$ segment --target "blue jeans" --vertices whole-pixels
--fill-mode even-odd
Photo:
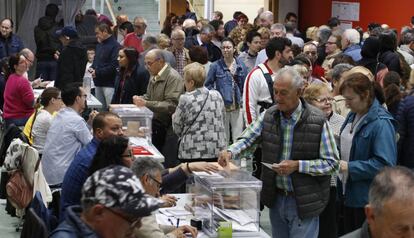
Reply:
[[[114,88],[110,87],[95,87],[95,91],[96,97],[102,104],[102,110],[104,111],[108,109],[109,105],[111,102],[114,92]]]
[[[25,118],[19,118],[15,119],[9,118],[10,119],[5,119],[6,129],[9,125],[13,124],[19,127],[25,126],[26,123],[29,118],[29,117]]]
[[[41,76],[44,81],[55,81],[57,77],[58,72],[58,66],[57,61],[56,61],[50,60],[52,61],[43,61],[37,62],[36,74],[36,78],[40,77]]]
[[[308,218],[304,219],[300,219],[297,212],[297,208],[295,199],[293,196],[289,196],[277,195],[275,204],[269,209],[269,213],[272,230],[272,238],[318,238],[319,222],[319,217]]]

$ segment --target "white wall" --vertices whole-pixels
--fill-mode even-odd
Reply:
[[[247,15],[250,23],[253,23],[254,18],[258,15],[257,14],[258,9],[264,6],[264,0],[216,0],[214,1],[214,5],[213,7],[214,11],[221,11],[223,14],[223,21],[226,22],[232,19],[232,16],[235,11],[241,11]]]
[[[298,0],[279,0],[279,12],[278,19],[279,17],[279,22],[284,23],[284,21],[285,17],[288,12],[293,12],[297,14],[298,16],[298,4],[299,6]]]

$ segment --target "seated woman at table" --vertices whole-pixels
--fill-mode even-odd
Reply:
[[[120,68],[119,69],[115,81],[115,91],[111,103],[116,104],[133,104],[132,97],[136,95],[140,96],[145,94],[148,86],[150,76],[148,72],[143,65],[139,65],[138,58],[139,54],[137,50],[131,47],[127,47],[119,50],[118,60]]]
[[[223,100],[219,92],[215,90],[209,90],[204,86],[205,72],[203,65],[196,63],[191,63],[184,68],[184,83],[187,92],[180,97],[176,110],[172,117],[172,124],[174,132],[181,138],[179,146],[178,159],[183,162],[192,161],[217,161],[218,154],[220,150],[225,148],[226,144],[226,136],[224,123],[225,119],[225,108]]]
[[[42,93],[37,99],[35,106],[35,111],[27,122],[24,129],[24,133],[29,140],[33,147],[38,150],[39,154],[42,154],[44,145],[46,140],[46,135],[52,121],[54,113],[58,111],[63,105],[61,97],[61,91],[57,88],[51,87],[45,89]]]
[[[30,83],[28,79],[24,77],[25,73],[28,71],[28,67],[27,62],[23,55],[16,55],[10,56],[9,61],[9,66],[5,73],[5,78],[6,80],[4,92],[4,97],[3,116],[5,120],[7,126],[11,124],[15,124],[17,126],[24,126],[26,122],[31,115],[34,111],[33,104],[34,106],[34,95],[33,90]]]

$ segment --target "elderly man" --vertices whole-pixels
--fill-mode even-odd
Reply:
[[[144,51],[142,44],[142,39],[146,31],[147,23],[146,19],[142,17],[135,17],[134,20],[134,32],[130,33],[125,36],[124,43],[124,47],[132,47],[136,49],[140,53]]]
[[[410,30],[405,31],[407,32],[402,33],[401,42],[402,43],[397,51],[404,56],[405,61],[411,66],[414,65],[414,30],[412,29]]]
[[[146,54],[150,51],[154,49],[158,49],[159,48],[157,44],[157,39],[155,36],[148,34],[143,37],[142,44],[144,51],[139,54],[139,59],[138,57],[139,65],[144,65],[144,61]],[[166,50],[162,50],[165,60],[171,67],[175,68],[176,66],[176,61],[174,55],[170,52]]]
[[[119,238],[127,237],[131,231],[131,227],[140,227],[142,218],[150,215],[152,211],[156,210],[160,204],[160,200],[145,194],[144,190],[139,179],[133,173],[130,169],[122,166],[112,166],[97,171],[88,178],[83,186],[82,193],[81,206],[72,206],[67,209],[67,217],[52,233],[50,237],[54,238],[69,237],[67,238],[86,237]]]
[[[274,16],[272,12],[270,11],[265,11],[261,13],[259,17],[260,21],[260,27],[264,27],[269,28],[271,27],[274,21]]]
[[[310,105],[300,98],[304,81],[293,68],[288,67],[280,70],[275,78],[274,89],[274,97],[277,104],[261,114],[257,120],[248,126],[236,142],[220,153],[219,164],[227,167],[230,159],[235,158],[243,151],[251,147],[258,140],[262,148],[262,160],[264,164],[261,177],[263,182],[261,197],[263,204],[269,208],[270,219],[272,226],[272,238],[287,237],[293,238],[305,237],[310,238],[318,236],[319,216],[328,202],[330,185],[330,175],[338,170],[339,164],[338,153],[333,134],[321,111]]]
[[[360,35],[358,31],[354,29],[348,29],[343,32],[341,42],[343,53],[344,54],[350,56],[356,62],[357,62],[362,59],[361,52],[360,39]]]
[[[286,29],[284,25],[280,23],[276,23],[272,25],[270,29],[271,30],[270,35],[270,37],[271,39],[277,37],[286,37]],[[267,55],[265,49],[262,49],[258,54],[258,55],[256,59],[255,66],[259,65],[260,63],[264,63],[267,59]]]
[[[12,20],[8,18],[5,18],[0,21],[0,59],[7,57],[11,55],[19,53],[24,47],[23,43],[20,38],[16,35],[12,33],[13,29],[13,25],[14,25]]]
[[[145,106],[154,112],[152,127],[153,132],[152,139],[153,144],[161,151],[165,143],[167,135],[173,137],[173,133],[171,124],[172,116],[178,103],[178,99],[184,90],[184,83],[182,78],[178,72],[165,62],[163,51],[159,49],[150,50],[145,57],[145,65],[151,76],[147,92],[143,97],[135,96],[133,98],[134,104],[138,106]],[[166,158],[166,167],[172,167],[175,163],[175,158]]]
[[[212,38],[215,33],[215,30],[213,26],[209,24],[207,24],[201,27],[200,33],[191,37],[187,37],[185,44],[185,48],[189,49],[193,46],[198,46],[198,45],[202,46],[206,48],[208,53],[208,58],[210,62],[213,62],[221,58],[222,56],[221,50],[217,46],[212,43]]]
[[[365,207],[366,221],[361,228],[342,237],[343,238],[389,238],[414,237],[414,175],[413,171],[403,167],[398,166],[393,168],[389,167],[384,168],[381,172],[376,175],[371,185],[369,192],[369,202]]]
[[[134,229],[134,237],[141,238],[177,238],[184,237],[185,233],[189,233],[193,238],[197,237],[197,230],[193,227],[187,225],[181,226],[164,226],[158,225],[156,219],[155,214],[145,217],[141,220],[142,226],[138,229]],[[134,161],[131,169],[134,173],[140,180],[147,194],[148,194],[154,197],[159,197],[159,192],[161,184],[163,179],[161,175],[164,168],[159,162],[151,158],[143,158]]]
[[[186,65],[190,63],[191,59],[190,61],[189,50],[185,48],[184,47],[185,37],[185,33],[184,31],[180,29],[175,29],[177,30],[173,30],[171,34],[171,38],[172,46],[169,48],[167,50],[173,53],[174,56],[176,61],[176,69],[182,77],[184,76],[184,72],[183,70]]]

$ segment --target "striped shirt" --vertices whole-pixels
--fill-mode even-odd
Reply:
[[[327,175],[331,175],[338,172],[339,168],[339,155],[332,130],[326,121],[322,129],[320,146],[319,147],[319,157],[312,160],[299,160],[299,168],[298,172],[308,174],[314,176]],[[265,112],[260,114],[257,120],[250,124],[235,143],[228,147],[228,149],[232,154],[234,159],[238,157],[236,156],[245,150],[254,149],[254,143],[260,139],[264,124],[264,116]],[[293,139],[294,128],[302,114],[303,108],[301,102],[299,105],[289,118],[285,118],[281,113],[282,143],[282,151],[280,161],[291,159],[291,150],[294,142]],[[293,188],[290,176],[282,176],[276,175],[276,186],[281,189],[288,191],[293,191]]]

